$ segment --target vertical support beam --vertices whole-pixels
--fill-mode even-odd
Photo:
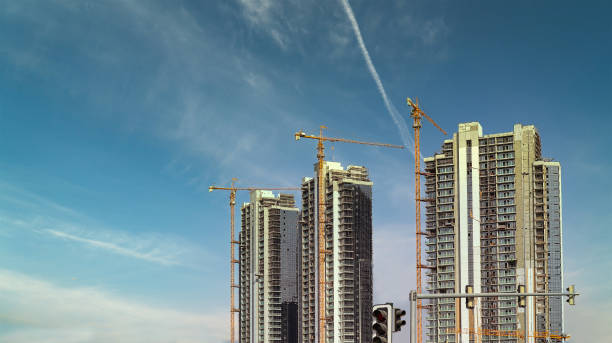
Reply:
[[[411,291],[410,294],[410,343],[416,343],[417,332],[416,317],[417,307],[416,300],[416,295],[417,293],[415,291]]]
[[[529,316],[528,315],[528,306],[525,306],[524,311],[525,328],[524,331],[524,342],[527,343],[529,342],[529,335],[528,326],[529,328],[528,320]]]
[[[533,291],[530,286],[531,268],[531,264],[528,260],[531,259],[531,251],[530,249],[531,241],[527,241],[529,232],[526,224],[528,215],[529,207],[525,205],[525,198],[526,188],[525,177],[529,175],[524,169],[529,160],[524,157],[524,150],[522,153],[521,167],[523,170],[521,173],[522,178],[521,187],[521,200],[523,217],[522,218],[523,244],[523,262],[524,284],[526,288],[526,292],[530,292]],[[524,321],[523,340],[525,343],[529,343],[529,332],[530,328],[529,319],[529,301],[525,300],[527,304],[524,308]],[[523,149],[524,144],[521,142],[521,149]],[[529,256],[527,253],[529,248]],[[522,135],[523,139],[526,136]]]
[[[325,290],[326,286],[325,269],[325,208],[324,165],[324,147],[321,139],[319,138],[317,148],[318,152],[317,156],[318,160],[317,183],[318,189],[318,229],[319,263],[318,274],[319,272],[319,343],[325,343],[325,328],[326,324],[325,307]],[[322,132],[323,126],[320,129],[320,137],[322,137]]]
[[[420,119],[420,110],[416,107],[412,114],[414,120],[413,125],[415,136],[415,197],[416,245],[416,291],[418,294],[422,293],[421,286],[421,229],[420,227],[421,223],[420,212],[421,208],[420,199],[421,194],[420,191],[420,177],[421,173],[420,168],[420,130],[421,126]],[[416,305],[417,339],[415,343],[421,343],[422,335],[421,300],[416,298]]]
[[[236,191],[233,189],[230,193],[230,216],[231,214],[230,224],[230,289],[230,343],[235,343],[234,337],[235,331],[234,324],[234,314],[236,311],[234,301],[234,286],[235,288],[234,264],[236,263],[234,247],[235,237],[235,199]],[[234,188],[234,181],[232,181],[232,188]]]

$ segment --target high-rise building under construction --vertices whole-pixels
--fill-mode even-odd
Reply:
[[[270,191],[256,190],[250,193],[250,202],[243,204],[241,209],[242,215],[240,238],[240,314],[239,339],[240,343],[270,342],[295,343],[299,342],[298,337],[298,247],[299,242],[298,221],[299,211],[295,206],[293,195],[283,194],[275,196]]]
[[[348,166],[345,171],[338,162],[324,162],[325,218],[325,281],[326,281],[324,298],[325,310],[325,334],[327,343],[370,342],[372,335],[372,236],[372,183],[368,178],[367,169],[359,166]],[[319,284],[318,271],[319,261],[318,226],[318,191],[317,178],[303,178],[302,187],[300,296],[301,336],[300,342],[311,343],[319,342]]]
[[[512,132],[484,135],[478,122],[460,124],[452,139],[444,141],[441,152],[425,159],[427,205],[426,210],[426,262],[432,268],[427,271],[426,288],[430,293],[464,293],[467,285],[472,285],[475,293],[500,292],[517,292],[517,285],[525,285],[526,292],[559,292],[563,290],[562,265],[561,169],[559,162],[542,159],[540,137],[535,127],[516,124]],[[527,297],[526,308],[519,307],[515,296],[491,298],[477,298],[474,310],[466,309],[465,299],[444,299],[432,300],[424,306],[429,310],[424,333],[428,342],[517,342],[527,326],[529,342],[548,342],[547,333],[562,334],[563,328],[562,297]]]

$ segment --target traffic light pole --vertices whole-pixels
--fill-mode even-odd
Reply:
[[[416,319],[417,303],[417,299],[431,299],[454,298],[488,297],[505,297],[509,296],[534,297],[568,296],[568,300],[571,300],[570,304],[573,304],[573,297],[580,295],[579,293],[575,293],[572,286],[570,292],[540,293],[521,293],[517,292],[511,293],[503,293],[499,292],[493,293],[456,293],[434,294],[419,294],[414,291],[410,291],[410,326],[411,330],[410,337],[410,343],[416,343],[417,331]]]
[[[581,295],[578,293],[563,292],[547,293],[507,293],[498,292],[494,293],[456,293],[434,294],[416,294],[416,299],[430,299],[453,298],[458,298],[481,297],[492,297],[515,296],[543,296],[547,297],[552,296],[574,296]]]
[[[416,343],[417,335],[417,325],[416,321],[417,311],[417,295],[419,295],[414,290],[410,292],[410,343]]]

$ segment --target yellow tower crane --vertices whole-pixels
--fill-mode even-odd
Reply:
[[[421,217],[420,219],[421,202],[430,201],[430,199],[421,199],[420,186],[420,176],[428,174],[420,171],[420,161],[421,157],[420,150],[420,138],[421,118],[424,117],[432,123],[437,128],[446,135],[447,133],[435,123],[436,122],[421,110],[418,103],[418,97],[414,103],[410,98],[407,98],[407,104],[412,107],[411,116],[413,118],[414,138],[415,142],[414,146],[415,150],[414,154],[415,160],[415,199],[416,221],[416,268],[417,294],[422,293],[421,269],[430,267],[421,264],[421,235],[425,234],[421,230]],[[421,300],[417,299],[417,343],[422,343],[422,310]]]
[[[300,190],[300,188],[288,187],[267,188],[263,187],[235,187],[236,178],[232,178],[231,185],[230,187],[223,187],[209,186],[209,192],[216,190],[223,190],[230,191],[230,203],[229,201],[230,209],[230,343],[236,342],[234,338],[235,332],[234,312],[235,314],[241,311],[234,306],[235,293],[234,289],[238,289],[239,285],[235,283],[235,274],[234,276],[235,269],[234,264],[239,264],[239,259],[236,259],[235,252],[235,245],[237,245],[241,242],[235,239],[235,211],[236,191],[269,190]]]
[[[324,137],[322,133],[327,127],[321,125],[319,136],[309,135],[305,133],[301,130],[294,135],[296,140],[303,138],[308,138],[318,140],[317,149],[317,155],[318,163],[317,174],[318,196],[318,238],[319,260],[318,276],[319,284],[319,343],[325,343],[325,325],[326,321],[325,312],[325,287],[326,283],[325,278],[325,258],[327,251],[325,248],[325,207],[324,184],[324,148],[323,141],[334,142],[341,142],[368,145],[403,149],[404,146],[381,143],[376,143],[338,138]]]

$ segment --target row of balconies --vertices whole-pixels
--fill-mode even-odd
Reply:
[[[492,325],[513,324],[517,324],[518,322],[515,316],[507,317],[485,317],[483,316],[483,325]],[[490,318],[492,319],[487,319],[485,320],[484,318]]]
[[[438,260],[437,266],[443,266],[450,265],[454,265],[454,259],[452,258],[443,258]]]
[[[516,308],[509,308],[501,310],[500,309],[488,310],[483,310],[482,312],[483,322],[493,323],[493,325],[500,324],[516,323],[510,319],[509,316],[516,316]]]
[[[441,235],[450,235],[454,234],[454,228],[450,227],[446,227],[448,228],[438,228],[438,234]]]
[[[448,274],[438,274],[438,281],[443,281],[454,280],[454,274],[450,273]]]
[[[453,243],[440,243],[438,246],[438,251],[443,251],[448,253],[444,255],[442,255],[438,254],[439,257],[444,256],[454,256],[454,253],[453,255],[452,251],[454,251],[454,247]],[[450,251],[452,252],[449,254],[448,254],[449,250]]]
[[[438,257],[452,257],[454,256],[454,252],[452,251],[442,251],[437,254]]]
[[[453,159],[451,158],[439,158],[441,159],[436,159],[436,165],[439,166],[444,166],[453,165]]]
[[[452,219],[442,219],[444,220],[439,220],[437,221],[438,225],[436,226],[440,227],[444,227],[451,226],[454,224],[454,220]]]
[[[437,237],[438,242],[442,243],[443,242],[454,242],[454,236],[450,235],[442,235]]]

